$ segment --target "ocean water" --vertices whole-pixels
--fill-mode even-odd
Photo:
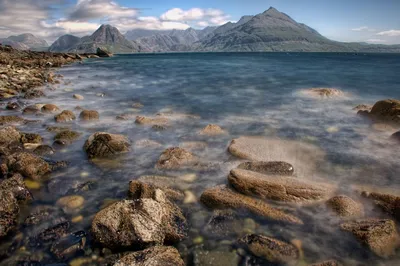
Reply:
[[[351,185],[372,185],[400,191],[400,158],[398,146],[389,141],[389,137],[400,128],[376,125],[356,114],[352,108],[359,104],[372,104],[381,99],[400,98],[400,55],[386,54],[252,53],[194,53],[190,54],[156,54],[120,55],[105,59],[91,59],[82,64],[67,65],[57,71],[64,77],[61,83],[46,91],[47,97],[28,103],[55,103],[62,109],[74,110],[75,106],[100,111],[100,121],[93,123],[74,122],[70,127],[82,133],[82,138],[57,152],[51,159],[70,161],[67,169],[52,175],[35,194],[35,205],[52,204],[78,184],[89,180],[95,183],[89,191],[79,192],[86,199],[83,208],[70,216],[83,215],[83,221],[72,225],[71,232],[81,230],[90,231],[90,224],[94,214],[107,202],[125,198],[129,181],[144,175],[180,176],[188,174],[197,176],[194,182],[176,181],[173,186],[192,191],[198,199],[204,189],[220,184],[226,184],[229,171],[242,161],[227,152],[227,147],[232,139],[242,136],[262,136],[310,143],[326,155],[313,171],[295,172],[298,178],[311,180],[315,179],[338,183],[343,192],[349,192]],[[294,239],[301,239],[304,252],[304,261],[308,263],[334,258],[343,260],[348,265],[395,265],[400,262],[399,252],[394,258],[387,260],[380,259],[367,252],[354,240],[338,230],[337,221],[321,207],[303,208],[290,206],[287,210],[305,219],[306,225],[302,228],[277,225],[247,214],[240,219],[253,219],[256,224],[253,232],[273,236],[289,242]],[[239,232],[231,236],[220,237],[205,232],[204,228],[212,212],[199,203],[181,205],[190,225],[189,237],[177,246],[183,257],[191,264],[193,255],[200,250],[220,250],[224,252],[234,252],[233,241],[244,232]],[[133,151],[114,160],[89,162],[82,148],[85,140],[96,131],[124,134],[133,142]],[[181,146],[188,142],[201,142],[204,147],[193,151],[204,162],[219,166],[211,171],[204,170],[160,171],[154,167],[162,151],[168,147]],[[134,124],[135,115],[152,116],[162,112],[172,121],[165,131],[155,131],[150,126]],[[316,87],[336,88],[345,92],[345,96],[331,99],[321,99],[308,96],[303,90]],[[54,134],[47,132],[44,125],[55,125],[52,117],[38,117],[44,124],[32,124],[22,130],[40,133],[47,144],[51,144]],[[197,133],[210,123],[220,125],[228,134],[214,137],[202,136]],[[159,147],[139,147],[135,144],[142,139],[148,139],[161,143]],[[385,217],[368,207],[366,217]],[[133,119],[125,121],[116,120],[116,115],[131,114]],[[71,97],[77,92],[86,98],[79,102]],[[93,254],[92,247],[89,240],[86,254]],[[133,103],[141,102],[144,108],[134,108]],[[204,239],[201,245],[194,244],[193,239]],[[303,167],[307,170],[308,162],[303,160]]]

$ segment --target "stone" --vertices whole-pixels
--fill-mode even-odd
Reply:
[[[390,139],[391,137],[391,139],[396,141],[400,143],[400,131],[397,132],[391,135]]]
[[[57,123],[61,123],[70,122],[76,119],[76,117],[74,113],[73,112],[68,110],[64,110],[59,114],[55,116],[55,120]]]
[[[172,147],[174,148],[169,148],[164,151],[161,155],[156,165],[156,168],[161,169],[178,169],[195,163],[197,160],[196,156],[195,156],[189,152],[181,148],[177,147]]]
[[[362,204],[345,195],[340,195],[330,198],[326,203],[327,206],[340,217],[360,217],[364,215],[364,208]]]
[[[140,251],[127,253],[121,258],[114,263],[113,266],[128,266],[126,265],[133,266],[184,266],[185,264],[181,257],[179,253],[174,247],[162,246],[156,246]]]
[[[70,128],[68,127],[51,126],[50,126],[49,125],[46,129],[47,131],[57,133],[68,130],[70,130]]]
[[[16,102],[9,102],[8,104],[7,102],[6,109],[9,110],[14,110],[16,111],[21,109],[20,105]]]
[[[157,125],[153,125],[152,128],[153,130],[158,131],[163,131],[167,129],[165,126],[156,124]]]
[[[92,233],[95,241],[111,249],[132,247],[134,245],[145,246],[161,244],[165,242],[176,242],[182,240],[185,236],[186,220],[180,210],[170,202],[162,191],[157,189],[154,193],[152,198],[142,198],[135,200],[123,200],[115,203],[105,208],[96,214],[92,223]]]
[[[400,194],[395,191],[389,191],[391,190],[386,191],[385,189],[364,188],[358,189],[358,190],[363,197],[373,200],[374,205],[378,207],[379,209],[392,216],[398,221],[400,221]]]
[[[44,105],[41,109],[41,111],[44,113],[55,113],[60,111],[60,110],[56,105],[52,104],[48,104]]]
[[[225,134],[227,133],[219,126],[214,124],[210,124],[201,130],[199,134],[202,135],[207,135],[211,136]]]
[[[269,199],[284,202],[301,203],[305,204],[324,200],[329,198],[336,191],[336,186],[328,184],[312,182],[288,176],[268,175],[264,175],[259,173],[241,169],[232,169],[228,177],[228,180],[232,187],[239,192],[246,195],[259,197],[263,199]]]
[[[40,145],[33,150],[33,154],[37,155],[38,156],[45,156],[52,155],[56,152],[55,151],[51,146],[47,145]]]
[[[73,97],[74,99],[79,100],[84,100],[84,96],[83,96],[79,94],[74,94]]]
[[[144,105],[142,103],[138,102],[137,102],[133,104],[132,105],[133,108],[138,108],[139,109],[144,107]]]
[[[168,124],[169,120],[167,118],[159,116],[153,117],[155,118],[141,116],[137,116],[135,122],[136,124],[147,125],[164,125]]]
[[[56,204],[61,207],[67,210],[72,210],[77,209],[83,206],[85,200],[82,196],[76,195],[70,195],[61,198],[57,200]]]
[[[86,152],[89,158],[102,157],[107,157],[123,153],[130,151],[130,147],[131,145],[129,140],[125,136],[116,134],[112,134],[104,132],[97,132],[90,136],[84,145],[84,149]]]
[[[37,144],[41,144],[42,142],[42,138],[39,134],[33,133],[21,133],[21,138],[20,140],[22,144],[30,143]]]
[[[50,250],[53,255],[59,259],[64,260],[66,259],[71,258],[79,254],[84,254],[84,250],[86,241],[86,233],[83,231],[78,231],[63,237],[52,244],[51,248]]]
[[[274,161],[270,161],[272,162],[245,162],[240,164],[237,168],[256,172],[268,175],[284,175],[289,176],[293,175],[294,169],[292,165],[288,163],[284,162]]]
[[[148,181],[147,182],[142,180],[133,180],[129,182],[129,189],[128,194],[130,199],[151,198],[154,194],[157,189],[159,189],[163,191],[167,197],[168,199],[175,200],[180,200],[184,199],[185,195],[181,192],[175,189],[169,187],[164,184],[160,184],[158,185],[152,182]]]
[[[0,125],[5,125],[16,124],[20,124],[24,122],[25,121],[22,117],[16,116],[0,116]]]
[[[386,99],[388,100],[383,100],[376,102],[369,113],[363,113],[367,116],[372,119],[389,123],[393,123],[397,124],[400,123],[400,102],[399,100],[391,99]]]
[[[315,97],[318,98],[336,98],[345,96],[345,93],[342,91],[338,89],[332,88],[310,88],[312,89],[304,90],[303,89],[303,93],[309,96]]]
[[[10,126],[0,129],[0,146],[4,145],[8,145],[12,143],[16,143],[20,142],[21,136],[20,132],[14,127]]]
[[[99,57],[111,57],[114,55],[105,48],[98,47],[96,51],[96,55]]]
[[[317,165],[324,159],[325,154],[321,149],[314,145],[307,143],[297,141],[285,140],[276,138],[254,137],[240,137],[240,138],[232,140],[229,146],[228,151],[235,156],[244,159],[252,161],[262,161],[266,162],[271,161],[282,161],[291,164],[294,168],[297,175],[304,176],[313,175],[316,171]]]
[[[197,199],[195,194],[191,191],[187,190],[188,191],[184,191],[184,198],[183,203],[186,204],[193,204],[197,202]]]
[[[399,236],[396,227],[395,223],[391,220],[385,219],[363,219],[365,220],[360,220],[343,223],[340,226],[342,230],[347,231],[353,234],[356,239],[362,244],[369,248],[373,253],[380,257],[385,258],[389,257],[395,253],[395,249],[399,246]]]
[[[238,193],[231,189],[223,185],[218,186],[206,189],[201,195],[200,200],[203,204],[212,209],[231,209],[238,210],[243,209],[249,211],[254,214],[273,221],[292,224],[304,224],[301,220],[295,216],[284,212],[276,208],[275,208],[264,202]]]
[[[361,104],[353,108],[353,110],[360,111],[365,111],[369,112],[372,108],[372,106],[371,105]]]
[[[34,89],[35,90],[30,90],[25,93],[24,98],[27,99],[33,99],[43,97],[45,96],[45,94],[42,90]]]
[[[66,145],[70,144],[74,141],[80,138],[81,134],[81,133],[74,131],[69,130],[65,130],[56,134],[56,135],[54,138],[57,144]]]
[[[271,263],[283,264],[287,265],[296,262],[299,258],[299,250],[293,245],[271,237],[260,235],[253,234],[249,234],[238,240],[238,244],[243,246],[244,248],[255,256],[263,259]]]
[[[29,106],[28,106],[23,109],[23,113],[26,114],[36,114],[40,113],[41,110],[42,109],[35,105],[31,105]]]
[[[342,266],[342,264],[335,260],[329,260],[325,261],[311,264],[307,265],[309,266]]]
[[[239,265],[240,258],[239,257],[235,251],[231,252],[226,251],[210,250],[212,251],[198,249],[194,251],[194,266],[216,265],[221,266],[235,266]]]
[[[97,111],[93,110],[83,110],[80,114],[80,116],[79,116],[81,120],[88,121],[99,120],[99,113]]]
[[[36,155],[24,152],[20,152],[11,155],[7,157],[4,164],[7,166],[8,172],[13,173],[19,173],[25,177],[30,178],[34,180],[39,180],[45,175],[51,172],[52,170],[51,166],[45,161]]]

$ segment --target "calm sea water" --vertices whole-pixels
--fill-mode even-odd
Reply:
[[[78,121],[71,128],[83,133],[83,137],[72,145],[61,150],[52,158],[71,161],[68,169],[52,176],[36,194],[39,204],[52,204],[72,187],[84,181],[92,180],[95,184],[91,190],[82,193],[86,201],[84,208],[79,212],[85,217],[81,223],[74,224],[70,231],[89,230],[92,217],[99,210],[106,200],[124,198],[128,188],[128,181],[144,175],[159,175],[180,176],[184,174],[197,174],[196,182],[176,185],[192,191],[198,198],[205,188],[225,183],[228,172],[240,161],[227,153],[226,149],[232,139],[245,135],[275,137],[313,143],[326,153],[326,158],[312,176],[298,176],[307,179],[320,178],[339,183],[345,191],[351,184],[387,186],[400,190],[400,159],[398,149],[389,143],[387,138],[400,128],[386,128],[382,130],[357,115],[352,108],[359,104],[371,104],[381,99],[400,97],[400,55],[384,54],[219,53],[201,54],[162,54],[122,55],[107,59],[92,59],[80,64],[65,67],[57,71],[65,77],[63,83],[54,90],[47,93],[48,97],[39,102],[58,104],[60,108],[73,110],[76,106],[99,111],[101,119],[96,123],[83,124]],[[290,210],[310,220],[307,229],[291,228],[270,224],[255,217],[249,217],[256,220],[256,232],[274,236],[289,241],[296,238],[302,240],[306,262],[335,258],[345,258],[349,266],[367,262],[394,265],[400,260],[380,261],[364,252],[355,241],[345,239],[330,222],[331,218],[317,210],[296,210]],[[89,135],[98,130],[127,135],[134,143],[143,139],[151,139],[162,144],[157,148],[136,148],[122,158],[95,164],[88,161],[82,149],[83,144]],[[193,152],[204,161],[222,165],[215,171],[189,171],[167,172],[155,170],[154,166],[161,152],[168,147],[181,145],[190,141],[201,141],[207,144],[207,148]],[[190,237],[178,246],[182,254],[192,254],[197,249],[231,251],[226,241],[233,241],[235,237],[220,238],[203,233],[203,228],[212,213],[200,203],[182,206],[191,226]],[[158,112],[172,113],[170,126],[165,131],[157,132],[147,126],[134,124],[134,115],[154,116]],[[338,88],[346,92],[346,96],[335,99],[315,99],[303,94],[302,90],[314,87]],[[230,133],[224,136],[210,137],[200,136],[197,132],[210,123],[218,124]],[[52,144],[53,134],[48,132],[40,125],[31,125],[26,131],[38,132],[43,135],[47,143]],[[116,121],[115,116],[126,113],[133,114],[131,121]],[[191,240],[203,236],[203,246],[195,246]],[[86,98],[80,102],[71,98],[75,92]],[[47,125],[54,125],[52,117],[42,117]],[[145,106],[139,110],[131,106],[138,101]],[[197,115],[200,119],[184,118],[185,114]]]

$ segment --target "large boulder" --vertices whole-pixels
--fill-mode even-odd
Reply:
[[[294,245],[269,237],[261,235],[251,234],[243,237],[238,240],[238,243],[255,256],[264,259],[270,263],[283,264],[287,265],[288,264],[293,263],[298,260],[299,256],[299,251]]]
[[[94,218],[92,224],[92,231],[95,241],[111,249],[128,247],[135,245],[144,247],[158,244],[181,241],[185,236],[186,220],[180,210],[167,199],[164,193],[160,190],[156,188],[152,198],[142,198],[134,200],[124,200],[113,204],[97,213]]]
[[[128,152],[131,146],[130,142],[126,137],[122,135],[114,134],[103,132],[97,132],[90,136],[84,145],[84,149],[86,152],[89,158],[107,157],[118,154]]]
[[[304,224],[301,220],[294,215],[288,214],[279,209],[275,208],[264,202],[238,193],[231,189],[223,185],[218,186],[206,189],[202,194],[200,200],[203,204],[212,209],[232,209],[239,210],[244,209],[264,218],[274,221],[292,224]]]
[[[24,152],[19,152],[6,157],[5,161],[2,167],[10,173],[19,173],[25,177],[35,180],[41,179],[45,175],[51,172],[52,168],[49,163],[48,163],[39,157],[33,154]]]
[[[97,56],[100,57],[111,57],[114,55],[105,48],[99,47],[98,46],[96,53]]]
[[[156,167],[159,169],[177,169],[194,164],[197,160],[197,157],[192,154],[189,152],[181,148],[177,147],[172,147],[174,148],[169,148],[164,151],[161,155],[157,163]]]
[[[386,100],[382,100],[375,103],[370,112],[366,111],[359,111],[359,113],[365,115],[370,118],[374,120],[391,123],[396,123],[396,124],[400,123],[400,101],[398,100],[392,99],[388,99]]]
[[[360,217],[364,215],[364,208],[362,204],[345,195],[340,195],[330,198],[326,203],[327,206],[340,217]]]
[[[121,258],[112,265],[115,266],[128,266],[126,265],[133,266],[183,266],[185,265],[183,261],[180,256],[179,252],[173,247],[161,246],[156,246],[140,251],[127,253]]]
[[[246,195],[255,196],[259,197],[263,199],[268,199],[285,202],[302,203],[311,203],[329,198],[334,192],[336,187],[335,186],[322,183],[316,183],[295,178],[289,176],[269,175],[264,175],[256,172],[240,169],[232,169],[228,177],[229,183],[239,192]]]
[[[270,162],[245,162],[240,164],[237,168],[257,172],[264,174],[271,175],[284,175],[288,176],[293,175],[294,169],[292,165],[288,163],[284,162],[276,161],[272,161]]]
[[[364,220],[360,220],[348,222],[344,223],[340,225],[341,229],[345,231],[351,232],[358,241],[362,244],[368,247],[372,252],[381,257],[386,258],[394,254],[395,250],[399,245],[399,241],[400,239],[396,227],[395,223],[391,220],[385,219],[366,219]]]
[[[324,159],[325,153],[319,148],[311,144],[296,141],[284,140],[275,138],[255,137],[240,137],[240,138],[232,140],[228,149],[230,153],[240,158],[255,161],[262,161],[266,162],[271,161],[283,161],[291,164],[294,168],[297,175],[305,176],[312,175],[315,173],[318,163]]]

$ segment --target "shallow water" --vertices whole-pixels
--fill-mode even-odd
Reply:
[[[211,54],[122,55],[107,59],[90,59],[84,63],[64,67],[57,72],[64,76],[62,83],[47,91],[47,97],[29,102],[36,103],[54,103],[62,109],[73,110],[76,106],[99,111],[101,121],[93,123],[74,122],[70,127],[84,134],[81,139],[56,153],[51,159],[70,161],[70,166],[65,170],[53,174],[40,190],[34,192],[37,205],[52,204],[72,187],[78,183],[90,180],[95,181],[93,186],[88,192],[80,192],[86,199],[83,209],[69,216],[84,215],[83,221],[73,225],[70,231],[89,230],[92,217],[107,200],[124,198],[128,189],[128,182],[144,175],[157,175],[180,176],[187,174],[196,174],[197,178],[194,182],[177,181],[174,185],[183,189],[193,191],[198,199],[205,188],[226,183],[227,173],[241,161],[227,152],[229,141],[242,135],[275,137],[312,143],[326,154],[313,172],[295,172],[299,179],[321,179],[338,183],[344,191],[348,191],[351,184],[389,186],[394,190],[400,191],[400,164],[398,148],[387,140],[399,127],[382,131],[374,129],[370,122],[358,116],[352,108],[359,104],[371,104],[381,99],[400,97],[400,55],[370,54],[343,54],[248,53],[239,54],[225,53]],[[363,250],[357,243],[336,229],[335,219],[322,209],[289,207],[290,211],[301,216],[306,222],[306,227],[300,228],[278,225],[252,217],[257,222],[255,232],[275,236],[287,241],[298,239],[302,240],[306,263],[338,257],[350,265],[361,263],[385,265],[396,265],[399,260],[399,255],[390,261],[380,260]],[[143,139],[150,139],[159,142],[162,146],[153,148],[141,148],[133,145],[133,151],[117,159],[97,164],[88,161],[82,149],[84,142],[90,134],[99,131],[124,134],[134,143]],[[198,249],[231,251],[226,242],[235,240],[241,233],[220,237],[207,234],[203,228],[211,213],[199,203],[181,205],[191,225],[188,239],[177,245],[182,255],[191,258],[191,254]],[[220,164],[219,169],[211,171],[161,171],[154,168],[160,154],[167,147],[178,146],[190,141],[201,141],[207,144],[206,148],[192,151],[203,161]],[[165,130],[158,132],[147,126],[134,124],[135,115],[153,116],[159,112],[166,113],[173,123]],[[301,90],[313,87],[337,88],[346,92],[346,96],[334,99],[315,99],[303,94]],[[197,133],[209,123],[218,124],[230,134],[215,137],[202,136]],[[22,127],[22,131],[35,132],[43,136],[46,144],[51,144],[55,133],[48,133],[41,123]],[[119,121],[114,118],[123,113],[134,114],[130,121]],[[38,117],[47,125],[54,125],[52,116]],[[79,102],[71,97],[77,92],[86,98]],[[200,236],[204,238],[203,246],[191,243]],[[131,106],[138,101],[145,106],[139,109]],[[184,114],[196,115],[200,118],[185,117]],[[375,216],[382,214],[370,213]]]

